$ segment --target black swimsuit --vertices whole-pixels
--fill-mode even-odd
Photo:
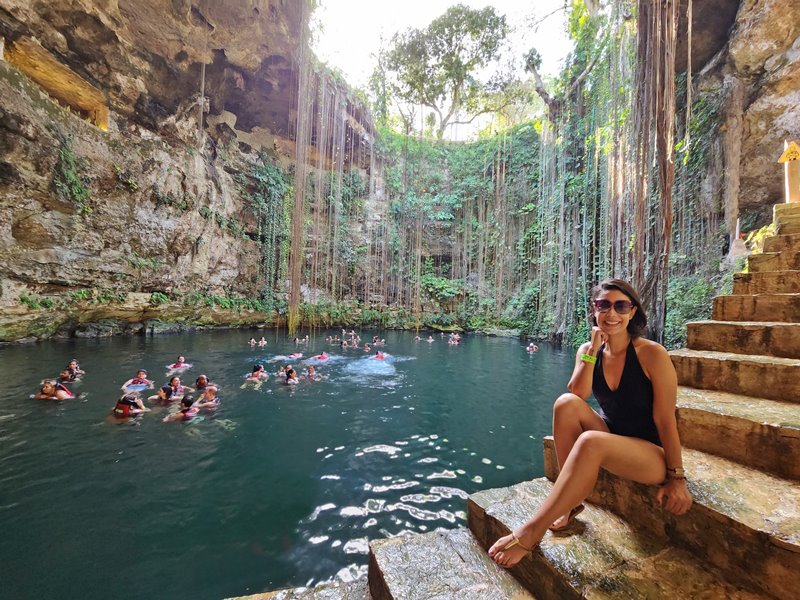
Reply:
[[[611,433],[644,439],[660,446],[661,442],[653,417],[653,389],[652,384],[643,371],[637,357],[633,342],[627,348],[624,368],[617,389],[612,391],[607,384],[603,370],[602,362],[604,345],[599,351],[593,375],[592,391],[601,408],[601,414]]]

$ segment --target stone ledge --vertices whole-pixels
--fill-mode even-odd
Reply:
[[[760,590],[778,599],[794,597],[797,590],[800,570],[800,483],[769,475],[722,458],[684,448],[683,457],[695,503],[686,515],[679,517],[666,512],[655,501],[657,487],[644,485],[622,479],[603,471],[589,500],[610,510],[624,518],[639,531],[658,538],[668,538],[675,545],[688,550],[719,568],[728,580],[734,584]],[[545,439],[545,469],[548,479],[557,477],[558,469],[552,436]]]
[[[369,585],[373,600],[457,600],[464,599],[509,600],[534,600],[532,596],[505,570],[495,564],[467,529],[459,529],[378,540],[370,542]]]
[[[746,355],[722,352],[683,349],[670,352],[670,356],[677,372],[679,385],[710,390],[716,390],[783,401],[800,402],[800,360],[760,355]]]
[[[687,323],[687,348],[693,350],[717,351],[741,354],[769,355],[778,357],[800,359],[800,323],[727,321],[715,321],[710,320]]]
[[[739,321],[800,322],[800,294],[793,293],[779,294],[741,295],[719,296],[713,299],[712,319],[720,321]]]
[[[567,531],[546,534],[540,545],[511,571],[526,587],[543,600],[635,598],[725,598],[741,600],[761,597],[723,581],[718,572],[684,550],[669,546],[666,536],[654,536],[627,523],[618,516],[597,506],[589,505]],[[519,526],[537,509],[551,488],[551,484],[542,478],[510,487],[483,491],[469,496],[468,507],[470,528],[486,548],[500,536]]]
[[[795,404],[714,391],[680,387],[678,391],[678,424],[681,440],[684,446],[723,457],[751,467],[761,469],[782,477],[800,479],[800,411]]]
[[[768,293],[800,293],[800,270],[796,271],[770,271],[754,273],[740,273],[734,274],[734,280],[733,291],[734,295],[752,295]]]

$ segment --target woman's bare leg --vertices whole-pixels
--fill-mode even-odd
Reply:
[[[608,428],[605,422],[585,401],[575,394],[565,393],[555,401],[553,411],[553,433],[558,464],[560,469],[563,468],[572,449],[579,436],[586,431],[597,431],[608,432]],[[567,526],[570,510],[574,507],[569,507],[565,514],[558,516],[552,524],[551,528],[558,529]]]
[[[590,493],[595,484],[601,467],[618,476],[645,484],[656,484],[663,481],[666,473],[663,451],[659,446],[643,440],[599,431],[587,431],[580,435],[568,457],[550,493],[532,518],[513,533],[527,549],[539,543],[552,521],[583,501]],[[504,551],[504,547],[514,540],[512,535],[500,537],[489,550],[489,555],[498,564],[505,567],[513,566],[528,552],[518,545]]]

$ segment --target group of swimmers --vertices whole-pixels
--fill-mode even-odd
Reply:
[[[56,379],[47,379],[43,381],[40,391],[33,398],[52,400],[62,400],[75,398],[75,394],[69,389],[68,385],[74,383],[79,382],[81,378],[85,373],[80,367],[77,359],[72,358]]]
[[[179,407],[177,412],[168,415],[162,420],[166,422],[176,420],[190,420],[199,414],[200,410],[214,411],[220,406],[220,400],[218,396],[219,386],[210,382],[206,374],[201,374],[196,379],[194,388],[183,385],[179,375],[173,375],[166,384],[160,387],[154,395],[149,396],[147,400],[151,402],[157,402],[162,405],[168,405],[175,401],[179,401]],[[122,385],[123,395],[116,403],[112,412],[113,418],[124,419],[149,411],[140,394],[145,390],[154,389],[154,381],[147,379],[147,370],[139,369],[135,377],[128,380]],[[171,373],[188,369],[193,365],[186,363],[184,357],[180,355],[176,363],[167,366]],[[196,396],[189,392],[198,392]]]

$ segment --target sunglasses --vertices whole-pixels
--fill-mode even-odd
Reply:
[[[624,300],[620,300],[613,302],[603,299],[594,300],[594,308],[599,312],[604,313],[609,311],[613,307],[616,313],[622,315],[630,313],[630,312],[635,305],[632,302]]]

